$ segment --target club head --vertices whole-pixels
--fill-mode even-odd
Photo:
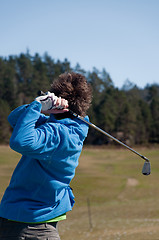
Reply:
[[[145,161],[142,171],[142,174],[145,175],[150,175],[151,171],[151,169],[150,162]]]

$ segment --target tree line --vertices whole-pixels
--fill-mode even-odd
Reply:
[[[18,106],[23,104],[30,103],[37,95],[38,90],[48,91],[53,80],[57,78],[62,73],[69,71],[74,71],[83,74],[91,85],[93,90],[93,99],[91,107],[88,114],[91,122],[121,140],[131,145],[138,144],[159,143],[159,85],[157,84],[148,85],[141,89],[127,80],[121,89],[115,87],[113,82],[110,76],[105,69],[99,70],[95,68],[91,71],[86,71],[78,64],[74,67],[72,67],[70,62],[66,59],[63,60],[65,61],[55,60],[46,53],[42,56],[36,53],[33,57],[28,52],[6,57],[0,57],[0,144],[8,144],[12,130],[7,120],[7,117],[12,110]],[[85,144],[91,144],[98,145],[111,143],[110,139],[93,129],[90,129]]]

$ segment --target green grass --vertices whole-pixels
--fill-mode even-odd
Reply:
[[[141,174],[144,161],[141,158],[127,150],[122,148],[119,149],[106,147],[102,148],[84,148],[80,158],[79,165],[76,171],[76,175],[71,184],[75,197],[76,202],[72,211],[67,214],[67,220],[59,223],[59,230],[62,240],[104,240],[111,239],[116,240],[120,239],[139,240],[150,240],[159,239],[159,192],[158,187],[159,165],[158,157],[159,153],[157,145],[155,148],[151,147],[147,148],[134,148],[139,152],[150,159],[151,163],[152,172],[150,176],[145,176]],[[13,170],[20,159],[20,155],[5,146],[0,146],[0,194],[1,198],[5,189],[9,182]],[[90,226],[87,201],[89,199],[90,203],[92,227]]]
[[[0,146],[0,198],[1,198],[6,188],[9,183],[12,173],[16,165],[17,164],[20,157],[20,154],[17,153],[13,151],[7,146]]]

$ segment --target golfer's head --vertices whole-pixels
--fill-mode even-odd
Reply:
[[[82,116],[85,116],[87,111],[89,108],[91,103],[92,97],[92,93],[90,84],[88,84],[86,78],[82,75],[78,73],[70,72],[72,73],[65,73],[60,75],[58,79],[54,80],[51,86],[51,92],[55,93],[56,96],[63,98],[67,100],[68,100],[69,105],[69,109],[78,114]]]

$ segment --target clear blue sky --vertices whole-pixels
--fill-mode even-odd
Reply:
[[[101,71],[104,67],[110,75],[116,87],[121,87],[126,79],[128,79],[139,87],[144,87],[146,84],[159,83],[159,0],[0,0],[0,56],[17,55],[29,49],[31,56],[38,52],[41,56],[46,52],[55,60],[59,59],[62,61],[66,58],[70,61],[73,68],[78,61],[82,68],[88,71],[95,67]]]

